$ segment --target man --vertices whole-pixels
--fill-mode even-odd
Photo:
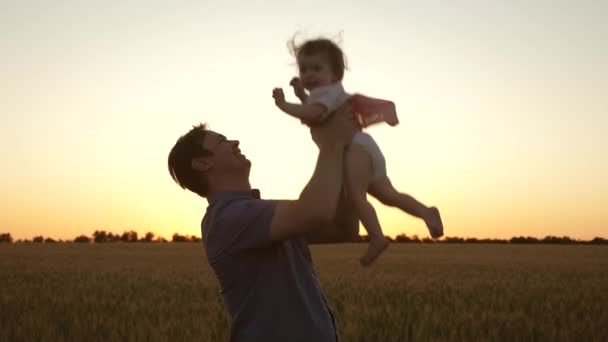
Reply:
[[[219,281],[224,302],[231,320],[231,341],[336,341],[337,337],[333,316],[327,304],[314,269],[306,239],[318,242],[336,242],[349,240],[358,233],[358,219],[348,214],[347,201],[340,201],[343,177],[343,159],[346,148],[357,128],[349,109],[343,107],[322,125],[311,128],[311,134],[319,149],[317,164],[312,176],[297,200],[262,200],[254,198],[249,181],[250,162],[240,151],[238,141],[228,139],[219,133],[208,130],[202,125],[194,128],[178,140],[169,155],[169,170],[173,178],[179,185],[207,198],[209,203],[202,225],[203,239],[208,259]],[[338,207],[342,210],[339,223],[347,226],[331,225]]]

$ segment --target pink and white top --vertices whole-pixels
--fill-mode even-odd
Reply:
[[[328,113],[333,111],[350,99],[353,101],[354,110],[359,123],[363,128],[378,123],[385,122],[393,127],[399,123],[396,112],[395,104],[391,101],[369,97],[364,95],[358,94],[351,95],[346,93],[341,83],[334,83],[329,85],[321,86],[311,90],[306,104],[311,104],[315,103],[324,105],[327,109]]]

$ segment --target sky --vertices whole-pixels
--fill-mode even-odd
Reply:
[[[271,96],[273,87],[284,87],[288,100],[296,102],[287,83],[298,71],[286,43],[297,32],[301,38],[322,36],[338,39],[349,61],[343,84],[347,91],[395,101],[401,124],[396,127],[377,125],[367,129],[384,152],[389,177],[397,189],[441,210],[446,236],[497,238],[556,235],[584,239],[608,235],[608,103],[608,2],[598,1],[319,1],[295,2],[270,0],[257,3],[250,1],[21,1],[0,3],[0,158],[0,233],[9,232],[16,240],[36,236],[70,239],[97,230],[151,232],[168,237],[174,233],[200,235],[200,223],[208,201],[178,187],[167,172],[167,154],[177,139],[194,125],[205,121],[212,129],[240,142],[241,151],[252,161],[251,185],[260,189],[263,198],[296,199],[310,177],[318,154],[305,126],[276,108]],[[385,233],[429,236],[422,221],[373,200]]]

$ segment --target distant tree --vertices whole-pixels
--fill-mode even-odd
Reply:
[[[460,237],[444,237],[446,238],[442,241],[440,242],[449,243],[463,243],[464,241],[464,239]]]
[[[546,236],[542,241],[543,243],[554,244],[572,244],[576,242],[568,237],[568,236],[561,237],[551,236]]]
[[[464,241],[467,243],[477,243],[478,241],[478,239],[476,238],[468,238]]]
[[[83,235],[81,235],[77,237],[72,241],[75,243],[89,243],[91,242],[91,238],[87,236]]]
[[[120,238],[120,241],[123,242],[129,242],[129,233],[126,231],[124,231]]]
[[[107,241],[110,242],[117,242],[121,241],[121,236],[118,234],[113,234],[112,232],[108,232],[107,237]]]
[[[533,237],[525,237],[521,236],[519,237],[515,237],[511,238],[510,243],[519,244],[526,244],[539,243],[539,240]]]
[[[160,236],[156,238],[156,242],[161,243],[168,243],[168,240],[161,236]]]
[[[153,242],[155,235],[155,234],[151,232],[147,232],[142,240],[144,242]]]
[[[520,237],[513,237],[510,239],[510,243],[517,244],[526,243],[526,241],[524,237],[522,236],[518,236]]]
[[[426,243],[435,243],[436,241],[429,237],[423,237],[425,238],[421,239],[421,242]]]
[[[36,243],[43,243],[44,241],[44,240],[43,236],[37,236],[33,238],[33,242]]]
[[[138,233],[132,230],[130,231],[124,231],[120,238],[121,241],[124,242],[137,242],[138,240]]]
[[[608,244],[608,240],[605,239],[600,237],[595,237],[594,239],[589,242],[592,244]]]
[[[95,231],[93,234],[93,241],[96,243],[104,243],[108,242],[108,235],[106,231],[104,230],[95,230]]]
[[[190,242],[200,242],[202,239],[200,237],[193,235],[191,235],[189,239]]]
[[[10,233],[1,233],[0,236],[0,243],[12,243],[13,241],[13,239]]]
[[[44,242],[47,243],[55,243],[58,242],[53,239],[49,237],[47,237]]]
[[[396,235],[394,241],[398,243],[420,243],[421,241],[417,235],[412,235],[414,236],[410,237],[403,233]]]
[[[402,233],[397,235],[396,236],[394,240],[394,241],[398,243],[410,242],[410,239],[406,234]]]
[[[186,236],[183,236],[177,233],[174,233],[172,237],[172,242],[188,242],[189,240],[190,239]]]
[[[484,238],[486,239],[478,239],[478,242],[481,243],[498,244],[504,244],[509,243],[509,240],[497,239],[490,239]]]

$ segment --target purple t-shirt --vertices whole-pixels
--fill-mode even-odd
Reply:
[[[236,191],[227,191],[208,197],[209,205],[202,223],[202,234],[208,260],[218,279],[225,305],[231,320],[231,341],[337,341],[333,318],[320,286],[305,237],[276,242],[270,241],[270,227],[277,201],[254,199],[250,192]]]

